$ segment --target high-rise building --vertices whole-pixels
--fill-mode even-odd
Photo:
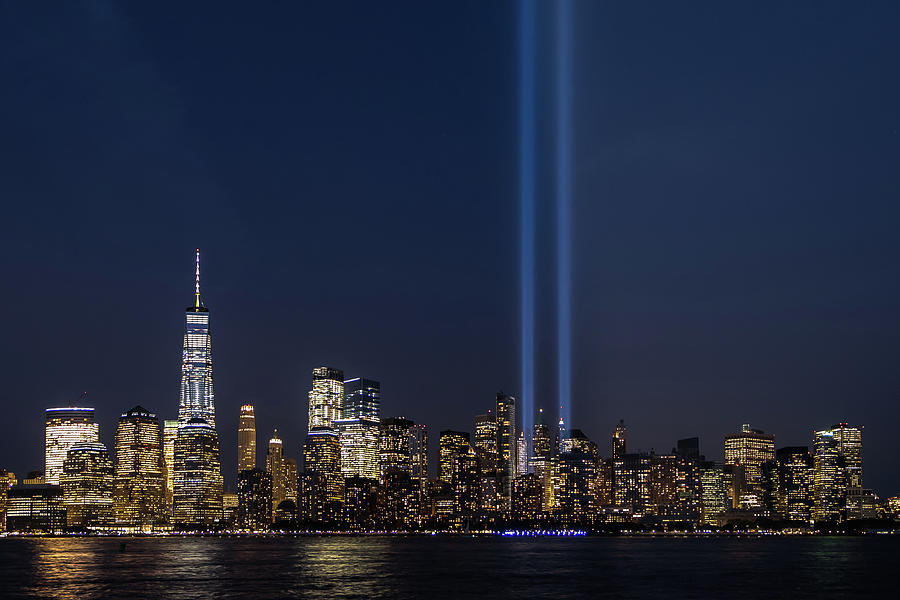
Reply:
[[[454,512],[474,512],[479,506],[481,485],[477,465],[477,458],[474,451],[471,447],[469,433],[448,430],[440,432],[439,443],[439,479],[449,486],[454,498]]]
[[[249,404],[241,406],[240,410],[238,434],[238,472],[256,468],[256,434],[255,413],[254,406]]]
[[[735,485],[735,489],[739,488],[740,492],[734,494],[734,508],[747,509],[756,509],[764,506],[765,488],[765,482],[763,474],[763,464],[775,458],[775,446],[774,435],[765,433],[760,430],[751,428],[748,424],[743,424],[741,432],[725,435],[725,465],[741,467],[735,472],[739,480]]]
[[[105,445],[96,442],[74,445],[68,452],[60,479],[60,483],[63,493],[63,504],[66,510],[68,527],[100,527],[112,525],[116,519],[113,502],[113,478],[114,470]]]
[[[271,476],[272,484],[272,513],[285,498],[285,476],[284,467],[283,444],[282,440],[278,436],[277,429],[275,429],[273,436],[268,443],[266,461],[266,469]]]
[[[723,465],[710,461],[701,463],[699,468],[701,492],[700,496],[701,512],[701,524],[709,526],[717,526],[720,518],[731,505],[727,500],[726,484]]]
[[[377,479],[379,475],[379,440],[380,422],[366,417],[354,417],[334,421],[334,426],[338,432],[341,445],[341,464],[343,473],[345,477],[357,476],[372,479]],[[345,409],[344,414],[348,414]]]
[[[533,453],[530,468],[540,482],[541,486],[542,511],[549,514],[556,506],[556,489],[558,485],[557,459],[553,455],[554,445],[549,426],[545,424],[543,416],[543,409],[540,409],[537,421],[533,426],[532,442],[533,446]]]
[[[518,463],[517,456],[517,428],[515,399],[501,392],[497,393],[495,410],[497,422],[497,452],[498,458],[497,469],[498,487],[505,509],[509,509],[512,489],[512,482],[515,477]]]
[[[419,482],[420,490],[424,490],[424,486],[428,479],[428,442],[427,429],[424,424],[413,424],[409,429],[410,450],[411,458],[411,477],[415,480]]]
[[[202,418],[194,418],[185,423],[180,424],[174,448],[174,465],[173,520],[175,524],[189,528],[206,527],[214,524],[222,518],[222,502],[223,486],[219,458],[219,443],[216,430]]]
[[[201,302],[200,293],[199,248],[196,252],[195,299],[194,305],[186,308],[186,316],[183,346],[181,387],[179,410],[179,421],[183,424],[192,419],[202,419],[215,429],[215,410],[212,368],[211,341],[208,308]]]
[[[343,407],[339,416],[335,418],[333,425],[339,434],[341,445],[341,466],[345,477],[357,476],[376,480],[379,475],[378,454],[379,450],[380,408],[380,382],[362,378],[354,378],[343,382]]]
[[[241,471],[238,476],[238,513],[237,520],[238,526],[244,529],[256,531],[267,529],[272,520],[272,479],[270,473],[257,468]]]
[[[308,431],[321,427],[334,428],[334,421],[342,417],[344,389],[344,381],[343,370],[322,366],[313,369],[313,379],[312,388],[308,395]]]
[[[300,515],[304,520],[316,522],[334,523],[340,519],[343,511],[344,489],[344,479],[341,469],[341,447],[338,434],[334,429],[326,427],[317,427],[309,431],[304,448],[302,473],[300,478],[301,486],[301,494]]]
[[[594,483],[597,477],[597,468],[594,456],[578,447],[573,447],[571,451],[559,453],[559,502],[561,518],[569,523],[581,525],[591,525],[596,511],[596,497]]]
[[[170,518],[172,514],[175,473],[175,441],[177,437],[180,422],[175,418],[174,420],[164,420],[163,429],[163,455],[165,471],[166,490],[165,494],[166,512]]]
[[[527,442],[523,431],[519,431],[516,446],[516,476],[525,474],[528,470]]]
[[[626,494],[624,482],[624,458],[627,452],[626,436],[627,430],[624,424],[624,420],[620,420],[615,429],[612,438],[612,456],[613,478],[613,494],[615,505],[626,505]]]
[[[4,469],[0,469],[0,532],[6,531],[6,517],[7,505],[8,491],[11,486],[8,483],[8,472]]]
[[[380,481],[384,483],[386,472],[397,471],[412,475],[412,454],[410,446],[410,432],[415,423],[411,420],[401,417],[382,418],[380,429],[379,461],[380,467]]]
[[[493,410],[489,410],[486,414],[476,415],[474,423],[474,447],[481,476],[481,494],[482,508],[490,513],[499,510],[499,498],[497,486],[497,469],[499,464],[497,451],[498,431],[497,432],[498,422]]]
[[[165,502],[166,482],[161,433],[157,417],[142,407],[138,406],[120,416],[116,434],[116,454],[114,500],[117,522],[125,524],[143,526],[160,524],[166,521],[166,507]]]
[[[293,502],[296,508],[298,504],[298,468],[297,461],[293,458],[284,458],[284,476],[285,500],[289,500]]]
[[[70,449],[77,445],[93,443],[99,443],[99,425],[94,422],[94,408],[70,407],[63,408],[50,408],[45,411],[45,482],[54,485],[59,485],[64,462]]]
[[[221,521],[223,514],[222,496],[223,492],[218,435],[215,426],[215,415],[209,310],[200,300],[199,248],[196,255],[194,304],[186,308],[185,330],[183,344],[181,388],[179,408],[179,426],[173,449],[173,522],[188,527],[208,526]]]
[[[813,463],[808,447],[786,447],[776,450],[775,469],[775,486],[776,510],[781,519],[808,523],[811,515],[810,496],[810,487]]]
[[[844,514],[849,489],[860,489],[862,482],[862,464],[861,429],[850,427],[845,423],[839,423],[828,429],[815,432],[814,451],[814,467],[812,485],[813,502],[812,507],[812,518],[817,521],[833,521],[841,519]]]
[[[344,397],[341,419],[367,419],[376,421],[380,420],[380,382],[363,378],[354,378],[343,382],[343,391]]]

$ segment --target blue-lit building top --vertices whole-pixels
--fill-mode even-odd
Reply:
[[[212,370],[211,341],[209,327],[209,310],[200,302],[199,281],[199,249],[196,256],[195,304],[186,309],[186,317],[183,350],[181,388],[179,411],[179,422],[185,423],[194,418],[202,419],[215,429],[215,412]]]
[[[363,378],[355,378],[344,381],[344,400],[342,414],[342,419],[366,419],[378,421],[380,417],[380,382]]]

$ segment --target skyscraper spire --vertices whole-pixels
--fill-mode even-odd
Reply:
[[[200,309],[200,269],[199,248],[195,248],[196,256],[196,263],[195,286],[195,307]]]

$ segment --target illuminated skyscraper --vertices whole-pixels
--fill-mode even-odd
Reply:
[[[222,502],[223,486],[219,458],[220,454],[218,437],[215,429],[203,419],[196,418],[180,424],[174,448],[174,474],[173,520],[175,524],[192,528],[212,525],[222,518]]]
[[[63,466],[69,450],[76,445],[95,443],[99,443],[99,426],[94,421],[94,408],[69,407],[45,409],[45,480],[47,484],[59,485]]]
[[[243,405],[240,409],[239,425],[238,432],[238,471],[251,470],[256,467],[256,437],[255,414],[253,405]]]
[[[700,486],[701,524],[709,526],[717,526],[720,516],[732,505],[727,500],[727,493],[723,465],[711,461],[701,463],[699,468],[700,478]]]
[[[68,451],[60,479],[60,483],[63,493],[63,504],[66,509],[68,527],[95,527],[112,525],[115,520],[113,500],[113,467],[105,445],[96,442],[75,445]]]
[[[615,505],[622,505],[626,504],[626,496],[625,487],[623,482],[624,474],[624,458],[627,452],[626,437],[627,431],[623,419],[619,423],[616,427],[612,437],[612,456],[613,478],[613,494]]]
[[[377,479],[379,474],[378,462],[380,417],[380,386],[379,382],[362,378],[355,378],[343,382],[344,397],[340,417],[335,419],[333,425],[338,431],[341,444],[341,466],[345,477],[358,476],[371,479]]]
[[[334,428],[334,421],[342,417],[344,389],[343,385],[343,374],[341,370],[323,366],[314,368],[312,388],[308,395],[308,431],[323,427]]]
[[[278,437],[277,428],[268,443],[266,462],[266,468],[272,479],[272,506],[273,514],[275,509],[285,498],[285,481],[283,449],[283,445],[282,440]]]
[[[116,436],[116,455],[114,501],[117,522],[132,525],[152,525],[166,522],[166,509],[165,500],[166,482],[161,433],[157,417],[142,407],[138,406],[120,416]]]
[[[165,420],[163,430],[163,454],[165,470],[166,492],[165,498],[167,515],[171,516],[172,512],[175,474],[175,462],[174,458],[175,442],[178,432],[179,420]]]
[[[380,472],[380,481],[384,483],[386,473],[393,471],[403,472],[410,476],[412,472],[412,458],[410,444],[410,431],[414,424],[413,421],[400,417],[385,418],[381,421],[379,454]]]
[[[439,479],[448,485],[452,492],[454,500],[454,512],[472,512],[478,509],[481,486],[477,465],[477,458],[474,451],[471,447],[469,433],[447,430],[440,433],[439,442]]]
[[[527,450],[527,443],[525,438],[524,431],[519,431],[516,446],[516,476],[523,475],[528,471]]]
[[[358,476],[371,479],[379,479],[379,435],[380,425],[379,421],[366,418],[357,417],[335,420],[334,425],[339,434],[341,449],[341,461],[342,471],[345,477]]]
[[[839,423],[829,429],[815,432],[814,451],[814,468],[812,485],[813,495],[812,518],[817,521],[834,521],[842,518],[846,505],[848,490],[861,488],[861,479],[862,467],[861,429],[849,427],[846,423]]]
[[[483,476],[488,477],[495,475],[498,463],[497,444],[498,440],[497,429],[497,419],[492,410],[487,413],[475,416],[474,425],[474,445],[475,449]]]
[[[183,424],[196,417],[204,420],[215,430],[215,411],[212,368],[211,343],[208,309],[200,301],[199,248],[196,253],[195,292],[195,304],[186,308],[186,321],[183,346],[181,389],[179,411],[179,421]]]
[[[428,479],[428,442],[427,429],[424,424],[419,423],[412,426],[409,430],[410,449],[411,459],[411,477],[419,482],[422,490],[424,490],[424,486]]]
[[[775,477],[775,486],[776,508],[779,516],[783,519],[793,521],[809,522],[811,514],[810,500],[811,500],[810,488],[813,462],[808,447],[786,447],[776,450]]]
[[[725,436],[725,466],[740,467],[735,473],[737,478],[743,480],[735,482],[735,489],[739,488],[740,492],[734,494],[735,508],[750,509],[759,508],[764,505],[765,487],[763,473],[763,464],[775,458],[775,446],[774,435],[766,434],[760,430],[750,428],[749,424],[743,424],[741,432]]]
[[[343,390],[344,396],[341,419],[367,419],[376,421],[380,420],[380,382],[363,378],[355,378],[343,382]]]
[[[498,487],[505,508],[509,509],[512,487],[512,482],[515,477],[518,463],[517,456],[517,435],[515,401],[514,397],[498,392],[496,396],[497,446],[498,462],[497,467]]]
[[[300,510],[301,518],[308,521],[334,523],[340,519],[343,511],[344,491],[344,479],[341,469],[341,447],[338,434],[334,429],[323,427],[311,429],[304,444],[303,469],[300,479],[301,483],[301,497]]]
[[[556,497],[557,477],[556,460],[552,453],[553,446],[549,426],[544,423],[542,408],[537,421],[533,427],[533,456],[531,460],[531,469],[541,486],[542,510],[548,513],[556,507]]]
[[[285,458],[283,463],[284,467],[284,476],[285,500],[289,500],[293,502],[296,508],[298,504],[298,468],[297,461],[292,458]]]

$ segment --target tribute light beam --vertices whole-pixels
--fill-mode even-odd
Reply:
[[[520,18],[520,115],[520,214],[521,302],[521,365],[520,408],[528,455],[531,456],[533,426],[534,394],[535,377],[534,373],[535,303],[535,115],[535,70],[536,0],[525,0],[521,3]]]
[[[567,424],[571,423],[571,282],[572,275],[571,262],[571,210],[572,198],[571,183],[572,179],[571,164],[572,157],[571,146],[571,90],[572,86],[571,65],[571,0],[559,0],[556,4],[556,142],[557,148],[556,163],[557,253],[557,303],[558,399],[560,406],[560,416]]]

